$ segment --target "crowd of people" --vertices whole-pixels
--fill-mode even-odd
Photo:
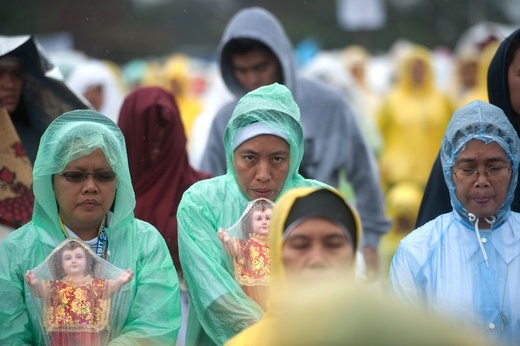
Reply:
[[[357,45],[319,54],[303,64],[296,59],[294,47],[276,16],[261,7],[241,8],[228,22],[216,52],[216,62],[203,62],[180,53],[157,59],[136,59],[122,65],[85,57],[66,71],[50,59],[33,36],[0,36],[0,331],[0,344],[91,345],[291,345],[338,344],[515,345],[520,343],[520,280],[519,190],[517,185],[520,156],[520,28],[506,36],[488,34],[450,55],[412,42],[401,42],[382,58]]]

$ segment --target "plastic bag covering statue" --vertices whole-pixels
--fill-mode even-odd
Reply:
[[[247,295],[253,299],[265,310],[268,294],[268,290],[270,271],[270,256],[268,240],[268,236],[270,220],[274,204],[269,199],[262,198],[251,201],[239,220],[231,228],[219,230],[217,234],[220,239],[226,251],[232,258],[235,278]]]
[[[354,273],[355,263],[344,262],[345,266],[340,269],[322,271],[322,277],[317,279],[315,273],[310,280],[308,276],[293,275],[301,269],[291,269],[286,266],[283,255],[285,242],[289,233],[293,230],[294,226],[309,218],[320,217],[331,218],[320,211],[313,215],[315,208],[311,209],[308,205],[315,205],[317,197],[328,207],[327,211],[336,214],[335,218],[346,219],[345,215],[350,215],[352,222],[350,227],[343,223],[344,229],[348,231],[354,254],[359,245],[359,241],[362,237],[361,222],[353,207],[344,201],[338,203],[340,195],[334,190],[311,188],[293,188],[281,196],[276,202],[270,223],[269,241],[271,266],[270,292],[267,310],[260,321],[237,335],[228,342],[226,346],[246,345],[250,346],[269,345],[340,345],[344,343],[313,343],[307,341],[305,328],[298,333],[291,336],[299,341],[289,341],[285,338],[285,343],[276,342],[281,337],[273,338],[274,326],[281,324],[290,325],[294,322],[280,317],[291,302],[296,302],[299,298],[293,295],[302,292],[299,287],[313,288],[308,292],[314,292],[316,297],[322,297],[318,292],[322,292],[334,278],[338,278],[343,288],[350,286],[354,279]],[[308,318],[314,320],[316,327],[325,325],[321,323],[326,317],[322,314],[309,314]],[[314,271],[328,267],[330,262],[326,265],[320,264],[315,260],[311,260],[304,266],[312,266]],[[311,298],[307,303],[315,307],[321,306],[322,300]],[[300,239],[297,241],[311,246],[312,241]],[[300,316],[296,321],[300,321],[305,316]],[[306,301],[301,300],[300,304],[305,305]],[[336,252],[337,248],[330,250]],[[344,221],[336,221],[340,223]]]
[[[66,86],[58,69],[49,62],[33,37],[28,35],[20,36],[0,36],[0,60],[10,57],[19,63],[22,73],[22,89],[19,102],[14,111],[0,113],[0,187],[0,225],[14,229],[30,221],[32,213],[34,197],[31,190],[32,180],[32,164],[35,159],[40,138],[48,125],[59,115],[70,110],[87,108],[83,100]]]
[[[520,214],[510,210],[517,184],[520,155],[520,140],[511,123],[500,108],[482,101],[476,100],[459,109],[454,113],[443,138],[440,156],[444,176],[450,195],[453,210],[449,213],[442,214],[412,232],[401,241],[391,264],[389,283],[389,290],[413,305],[423,304],[434,313],[453,316],[464,325],[471,325],[493,338],[496,343],[508,345],[520,345],[520,242]],[[505,180],[479,179],[469,183],[473,190],[458,191],[466,188],[454,174],[454,167],[481,167],[485,157],[487,169],[504,161],[512,171]],[[482,150],[472,157],[463,154],[472,141],[501,146],[503,153],[487,149],[493,156]],[[482,217],[475,216],[479,211]],[[475,207],[477,203],[484,206]]]
[[[108,333],[110,328],[111,320],[115,315],[110,312],[118,310],[120,300],[122,296],[121,291],[126,283],[132,279],[133,273],[129,270],[123,270],[112,265],[96,255],[83,241],[75,238],[69,238],[62,243],[38,266],[27,273],[25,277],[33,296],[39,298],[42,304],[35,304],[36,309],[40,311],[39,315],[41,325],[46,332],[44,337],[47,345],[106,345],[108,341]]]
[[[128,268],[134,272],[135,278],[126,285],[121,294],[118,311],[112,311],[113,321],[110,326],[109,345],[145,344],[150,345],[174,345],[181,321],[178,278],[164,239],[153,226],[134,217],[135,198],[128,166],[124,138],[120,130],[108,117],[90,110],[79,110],[63,114],[52,122],[43,136],[33,171],[35,200],[32,221],[8,235],[0,245],[0,345],[11,345],[17,342],[35,345],[44,345],[43,335],[34,306],[41,300],[32,296],[23,278],[26,271],[39,265],[67,237],[61,226],[53,183],[53,175],[62,172],[69,162],[89,154],[100,148],[117,178],[114,203],[106,217],[106,234],[108,241],[106,249],[106,261],[120,268]]]

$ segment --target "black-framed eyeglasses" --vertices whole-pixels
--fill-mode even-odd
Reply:
[[[474,168],[470,167],[464,168],[460,168],[452,171],[456,178],[463,181],[474,181],[478,178],[479,174],[484,174],[490,180],[500,180],[505,178],[509,176],[509,172],[513,169],[511,167],[505,166],[490,166],[483,170],[478,170]]]
[[[78,183],[86,181],[87,177],[91,176],[98,182],[105,183],[114,181],[116,177],[115,173],[112,171],[103,171],[91,173],[76,171],[69,171],[67,172],[58,173],[57,175],[62,176],[66,179],[67,182]]]

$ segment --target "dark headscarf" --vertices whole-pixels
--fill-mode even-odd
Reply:
[[[512,40],[520,40],[520,29],[518,29],[501,42],[492,60],[488,70],[487,82],[489,102],[501,108],[509,119],[516,131],[519,133],[520,115],[515,113],[511,104],[508,80],[508,71],[514,52],[510,52],[512,48],[520,49],[520,45],[512,46]]]
[[[344,231],[347,238],[355,251],[357,250],[359,221],[351,208],[340,195],[328,189],[320,189],[306,195],[296,198],[288,215],[284,225],[284,237],[287,237],[286,233],[290,232],[296,224],[298,224],[309,218],[316,217],[321,217],[332,221],[340,225]]]
[[[135,216],[150,223],[156,227],[165,239],[176,267],[181,268],[178,255],[177,228],[176,212],[182,195],[194,182],[211,177],[207,174],[197,171],[190,166],[186,149],[186,138],[178,107],[172,95],[162,88],[156,87],[144,87],[136,90],[129,94],[124,101],[119,115],[118,124],[125,137],[128,155],[131,176],[136,198]],[[151,160],[153,148],[159,149],[155,161]]]

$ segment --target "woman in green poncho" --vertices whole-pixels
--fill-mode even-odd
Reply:
[[[95,253],[119,268],[128,268],[135,273],[134,279],[126,285],[110,328],[109,345],[145,344],[150,345],[174,345],[181,320],[178,279],[166,245],[162,237],[154,227],[134,217],[135,198],[131,183],[124,138],[118,127],[107,117],[89,110],[65,113],[52,122],[42,137],[33,172],[35,203],[32,221],[9,235],[0,246],[0,345],[23,344],[41,345],[44,341],[44,332],[38,322],[37,309],[37,298],[33,297],[24,279],[25,272],[41,263],[65,238],[76,237],[85,241]]]
[[[303,178],[298,172],[303,153],[303,135],[300,123],[300,112],[290,92],[285,86],[276,83],[268,86],[261,87],[245,95],[238,103],[226,128],[224,140],[228,170],[225,175],[198,182],[185,192],[178,209],[179,241],[180,260],[191,300],[186,339],[186,345],[203,345],[222,344],[242,330],[258,321],[264,313],[258,304],[246,295],[234,278],[232,262],[223,249],[217,234],[218,228],[228,228],[238,220],[250,200],[263,197],[274,201],[288,189],[304,186],[315,187],[326,187],[324,183]]]

